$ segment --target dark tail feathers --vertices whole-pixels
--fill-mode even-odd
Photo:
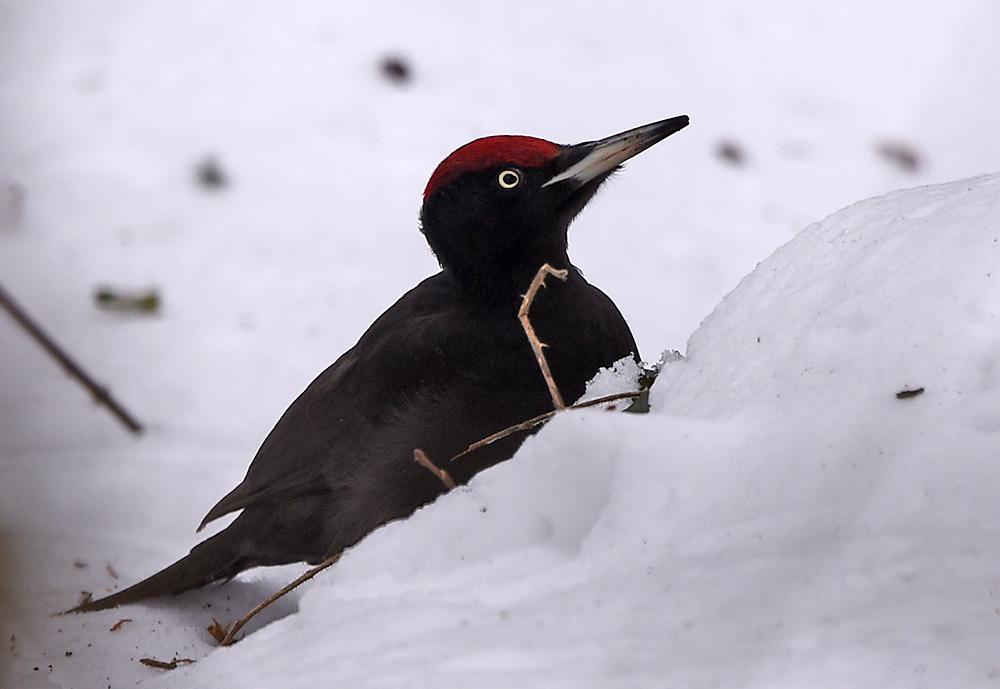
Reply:
[[[243,558],[235,549],[233,535],[223,531],[193,548],[187,556],[135,585],[97,600],[87,600],[66,612],[87,612],[101,610],[153,598],[175,594],[219,580],[230,578],[243,569],[240,563]]]

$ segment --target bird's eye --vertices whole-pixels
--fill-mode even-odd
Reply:
[[[510,189],[515,187],[521,182],[521,174],[517,171],[512,169],[508,169],[501,172],[498,177],[498,184],[505,189]]]

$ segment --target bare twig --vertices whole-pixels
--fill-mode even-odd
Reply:
[[[212,624],[207,627],[206,630],[215,640],[221,644],[226,637],[228,632],[228,630],[226,626],[220,623],[213,617],[212,620]]]
[[[556,269],[547,263],[540,267],[523,298],[518,314],[519,319],[533,350],[540,369],[546,382],[556,410],[567,408],[552,376],[546,359],[543,350],[547,345],[539,340],[529,320],[528,313],[531,305],[539,289],[544,286],[547,275],[552,275],[561,280],[566,280],[569,272],[565,269]]]
[[[175,656],[173,660],[169,661],[160,661],[153,658],[142,658],[138,661],[144,665],[155,668],[165,670],[171,670],[175,669],[181,664],[192,664],[196,662],[195,660],[188,658],[179,658]]]
[[[97,383],[49,337],[0,285],[0,306],[49,354],[66,370],[68,374],[82,384],[93,396],[97,403],[108,408],[121,423],[131,432],[136,434],[142,431],[142,425],[116,401],[111,396],[108,390]]]
[[[161,661],[151,658],[145,657],[138,660],[142,664],[151,667],[164,670],[172,670],[177,668],[177,663],[173,661]]]
[[[421,449],[418,448],[413,451],[414,458],[416,462],[430,471],[450,490],[456,488],[456,484],[448,472],[436,466],[426,455]]]
[[[139,662],[150,667],[154,667],[159,670],[176,670],[178,666],[182,664],[189,665],[195,661],[191,658],[179,658],[175,655],[173,660],[164,661],[153,658],[139,658]]]
[[[448,461],[452,462],[480,448],[520,431],[528,430],[556,415],[560,410],[556,409],[542,414],[530,419],[497,432],[472,444],[465,450],[456,455]],[[632,391],[628,392],[618,393],[574,404],[564,409],[581,409],[619,400],[638,398],[643,391]]]
[[[259,604],[234,624],[220,643],[221,647],[233,644],[235,636],[238,632],[249,620],[275,601],[303,583],[312,578],[317,574],[333,565],[342,556],[340,551],[306,572],[298,578]]]

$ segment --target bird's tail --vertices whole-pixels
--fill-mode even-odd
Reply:
[[[230,578],[246,567],[240,565],[243,559],[237,551],[236,540],[232,535],[224,531],[194,547],[187,556],[135,585],[97,600],[87,600],[66,612],[87,612],[101,610],[153,598],[175,594],[219,580]]]

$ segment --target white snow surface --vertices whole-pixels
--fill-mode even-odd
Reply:
[[[0,283],[147,425],[141,437],[130,437],[0,313],[0,684],[12,687],[232,686],[471,687],[991,687],[1000,682],[1000,275],[1000,174],[1000,102],[991,66],[1000,56],[992,2],[915,3],[903,14],[894,2],[637,3],[375,3],[350,8],[321,3],[5,1],[0,6]],[[526,133],[566,142],[593,139],[686,111],[693,124],[629,163],[571,228],[572,258],[619,304],[648,360],[670,350],[645,416],[592,409],[561,413],[509,460],[404,520],[377,530],[326,571],[265,612],[234,647],[220,649],[204,629],[215,619],[227,625],[306,567],[255,569],[228,583],[162,601],[85,615],[51,616],[75,604],[82,589],[100,594],[136,581],[188,552],[204,512],[241,479],[258,444],[290,401],[395,298],[437,268],[415,225],[420,192],[435,163],[466,140],[493,133]],[[165,300],[159,317],[123,317],[94,309],[91,290],[106,283],[132,289],[155,285]],[[194,167],[214,155],[231,183],[211,193],[194,184]],[[398,86],[379,76],[377,63],[395,53],[413,65],[412,81]],[[889,144],[919,156],[916,170],[878,152]],[[714,154],[724,140],[743,153],[738,166]],[[141,658],[188,661],[169,671],[142,665]],[[634,372],[623,372],[590,391],[612,391]]]

